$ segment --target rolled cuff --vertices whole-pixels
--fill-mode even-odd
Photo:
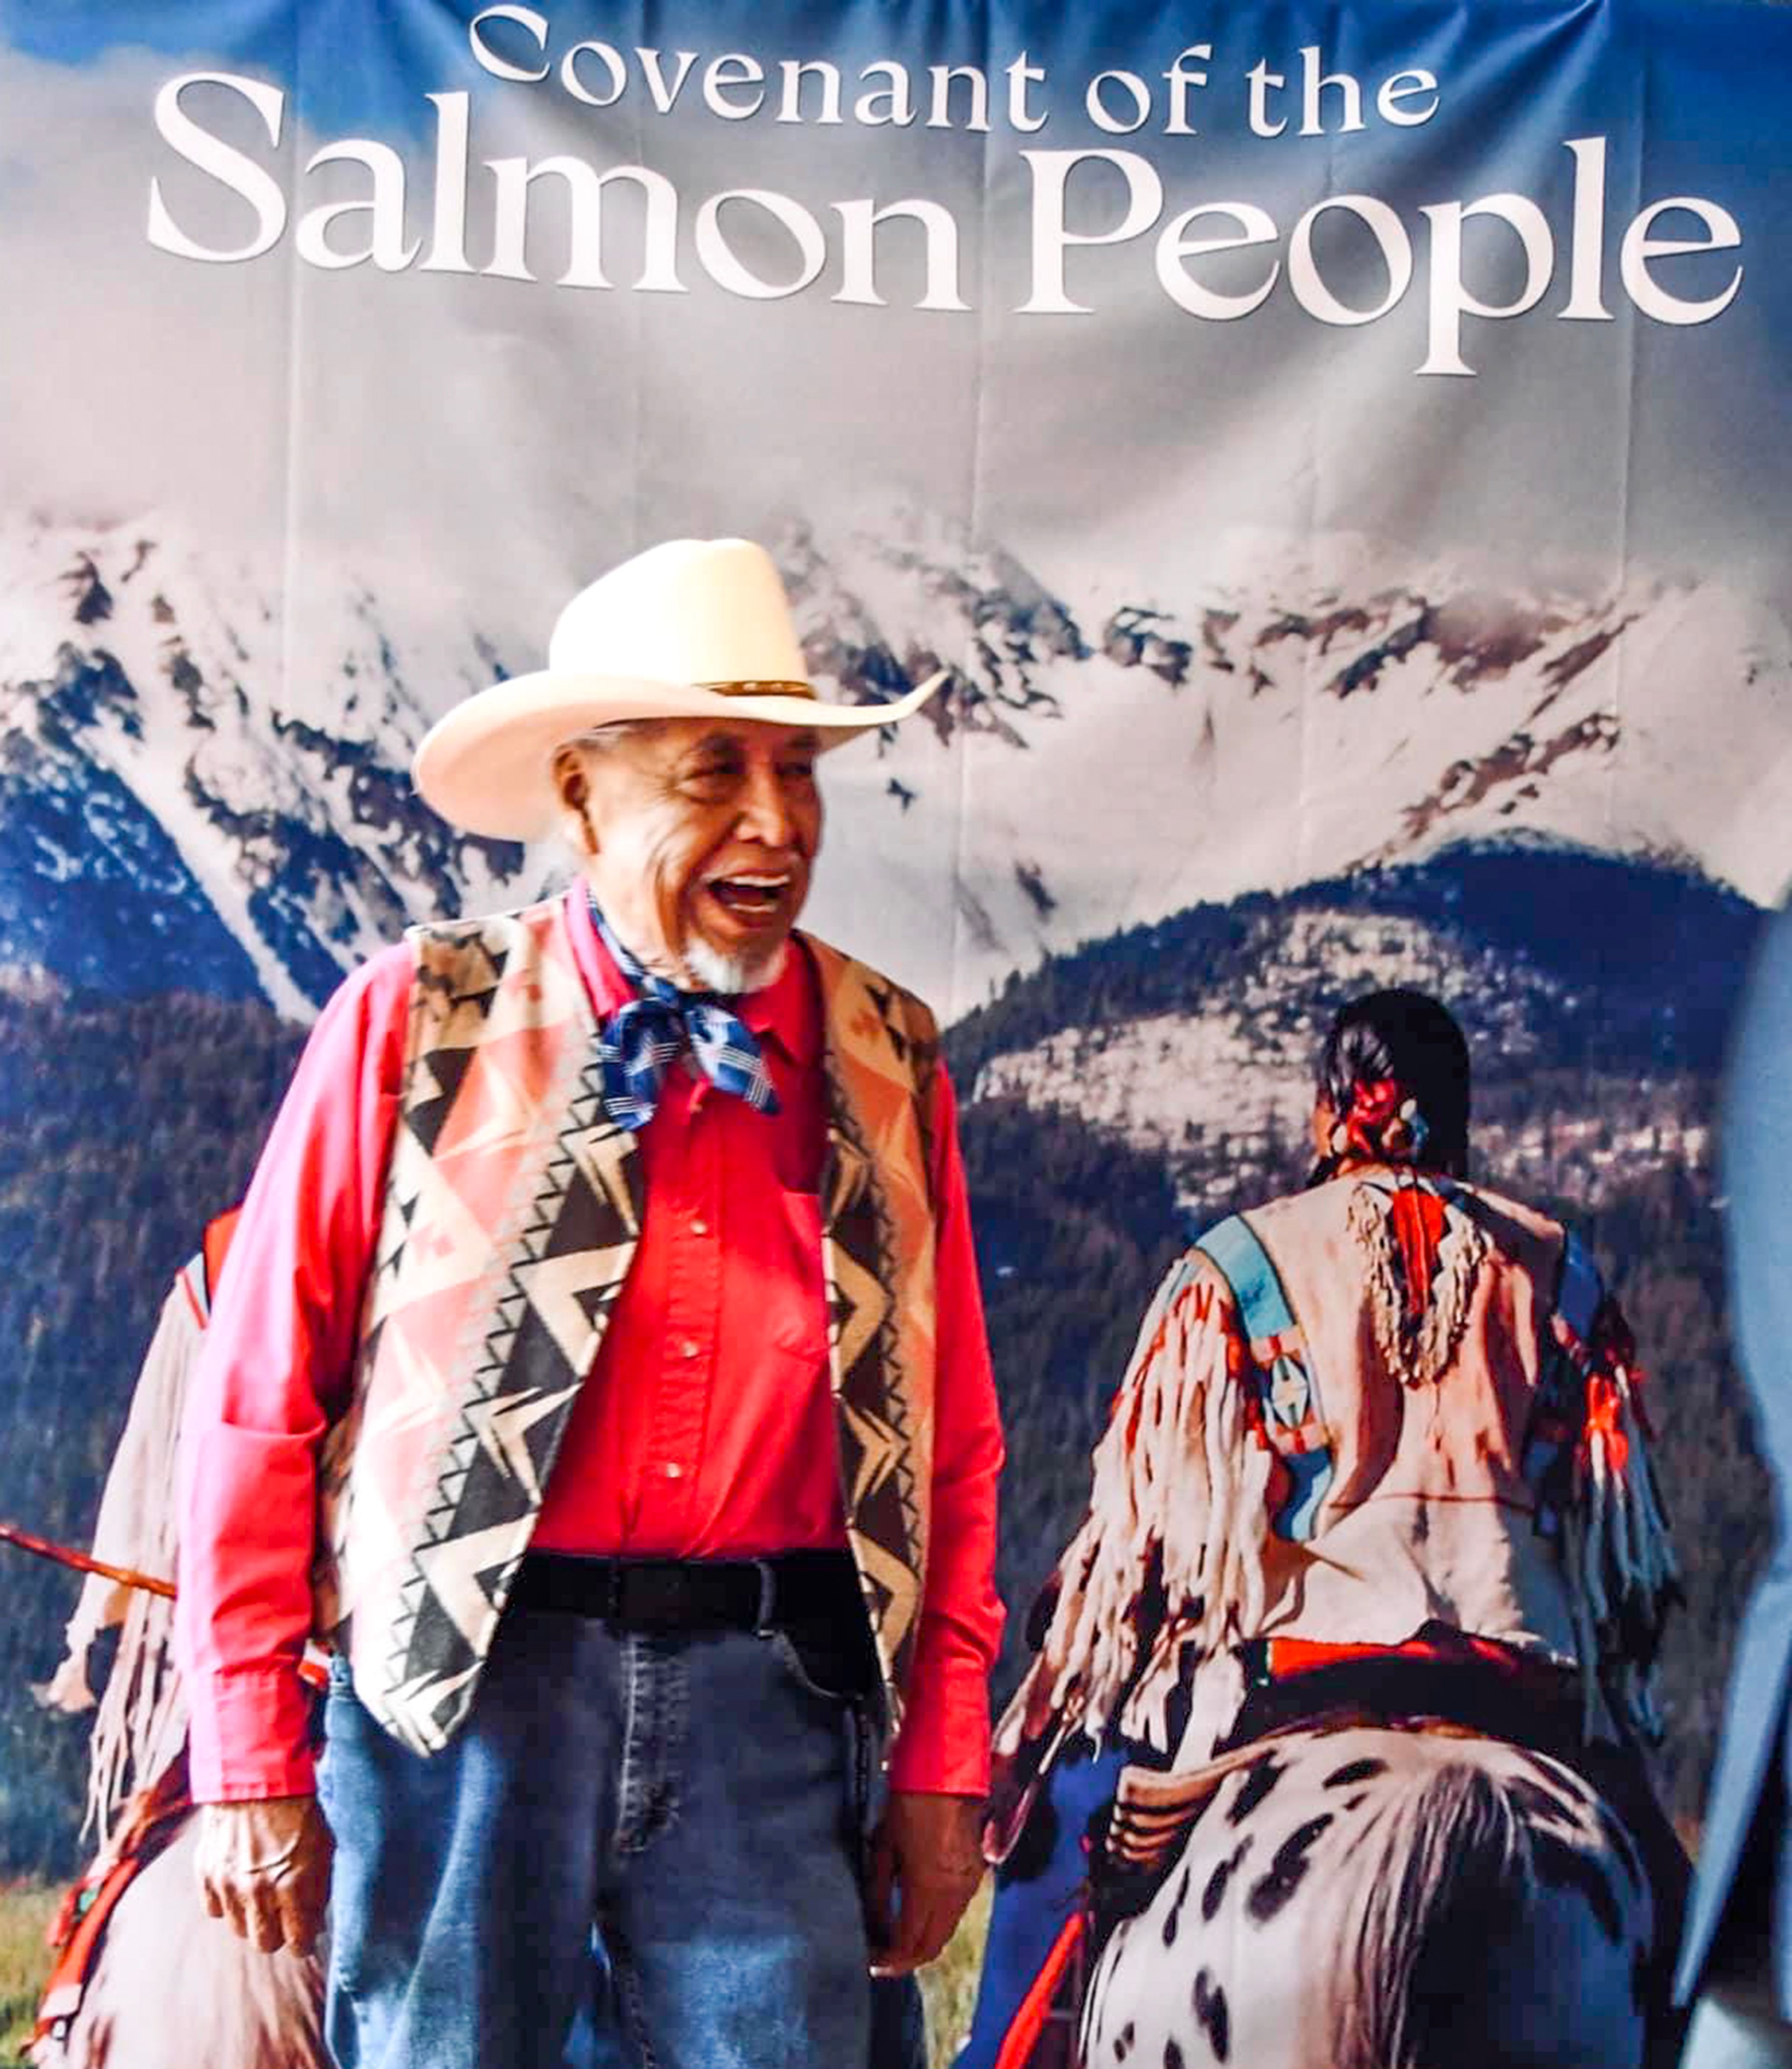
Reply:
[[[311,1747],[312,1696],[296,1672],[277,1666],[216,1672],[191,1691],[189,1764],[191,1794],[198,1803],[248,1801],[312,1794],[315,1787],[315,1765]]]
[[[904,1721],[890,1757],[888,1782],[892,1789],[984,1797],[989,1787],[990,1734],[986,1663],[982,1656],[929,1659],[924,1653],[916,1660]]]

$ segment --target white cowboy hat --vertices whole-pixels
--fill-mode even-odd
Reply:
[[[414,757],[413,778],[423,798],[451,823],[485,837],[526,841],[549,830],[560,806],[550,768],[556,749],[587,730],[612,722],[639,719],[722,716],[816,728],[827,748],[911,715],[948,676],[943,669],[904,697],[890,702],[846,705],[822,703],[812,688],[780,576],[766,550],[747,540],[677,540],[654,547],[615,568],[576,595],[561,613],[549,643],[548,668],[476,692],[429,729]]]

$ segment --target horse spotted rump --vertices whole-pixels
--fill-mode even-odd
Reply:
[[[1082,2047],[1089,2069],[1639,2069],[1647,2043],[1643,1981],[1655,1951],[1655,1909],[1638,1847],[1628,1829],[1586,1779],[1557,1761],[1500,1740],[1453,1732],[1349,1724],[1293,1732],[1265,1742],[1256,1757],[1227,1775],[1200,1810],[1149,1900],[1114,1928],[1100,1955],[1086,2001]]]

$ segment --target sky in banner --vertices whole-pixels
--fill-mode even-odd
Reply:
[[[1362,529],[1420,548],[1726,565],[1770,586],[1792,486],[1779,419],[1792,312],[1777,80],[1792,56],[1792,18],[1765,6],[1263,9],[1204,27],[1182,10],[653,9],[441,7],[165,6],[134,20],[114,6],[8,10],[0,92],[10,106],[0,264],[51,316],[16,345],[3,437],[8,475],[40,493],[197,494],[288,523],[316,483],[319,521],[356,528],[320,485],[377,440],[392,493],[355,484],[365,530],[447,549],[466,529],[451,488],[646,537],[696,501],[725,515],[844,488],[914,493],[1034,544],[1174,577],[1168,543],[1238,525]],[[344,138],[384,141],[403,165],[405,248],[429,238],[444,116],[431,96],[467,96],[466,255],[476,270],[493,259],[491,157],[563,156],[661,169],[679,200],[677,291],[641,292],[642,211],[632,190],[610,197],[605,287],[563,286],[566,206],[551,180],[530,188],[529,283],[369,263],[325,271],[295,255],[304,211],[369,192],[363,163],[300,166]],[[156,94],[184,70],[268,83],[282,95],[280,148],[240,88],[190,88],[183,112],[285,190],[284,234],[252,259],[202,265],[152,247],[144,232],[152,178],[182,231],[214,252],[242,248],[250,203],[157,133]],[[827,247],[814,284],[789,295],[733,292],[691,250],[700,205],[729,187],[770,190],[807,213]],[[914,225],[878,231],[876,306],[839,304],[846,239],[839,203],[927,198],[952,219],[956,278],[927,309]],[[798,276],[801,239],[757,203],[731,204],[720,233],[750,280],[782,287]],[[1521,197],[1548,243],[1532,260],[1534,306],[1499,321],[1458,308],[1524,295],[1520,232],[1472,209],[1494,195]],[[1620,275],[1626,230],[1651,204],[1697,198],[1639,234],[1719,247],[1647,260],[1641,314]],[[910,121],[855,117],[879,64],[908,72]],[[929,68],[974,65],[989,82],[986,130],[961,80],[930,127]],[[782,100],[781,66],[837,66],[843,119],[828,122],[818,71]],[[1190,259],[1164,255],[1165,226],[1196,208],[1188,237],[1242,246]],[[1311,292],[1293,292],[1295,226],[1329,198],[1311,229]],[[767,75],[762,94],[739,67],[704,97],[711,66],[737,51]],[[1442,243],[1458,235],[1465,289],[1451,300]],[[1164,279],[1193,281],[1200,313],[1177,305]],[[353,251],[365,222],[349,216],[328,237]],[[1498,453],[1472,434],[1496,418]]]

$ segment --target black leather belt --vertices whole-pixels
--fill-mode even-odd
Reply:
[[[852,1556],[844,1550],[806,1550],[746,1561],[631,1560],[542,1552],[525,1555],[510,1598],[518,1608],[598,1618],[618,1628],[643,1632],[729,1629],[760,1631],[844,1624],[850,1631],[866,1614]]]

